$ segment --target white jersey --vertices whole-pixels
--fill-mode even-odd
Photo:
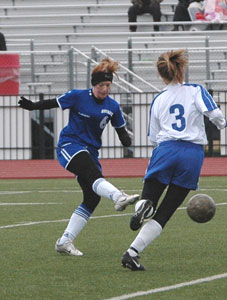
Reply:
[[[226,127],[226,121],[224,118],[222,113],[209,93],[203,86],[196,84],[170,84],[152,100],[150,111],[150,117],[148,133],[151,143],[154,146],[164,141],[173,140],[182,140],[204,145],[207,144],[207,140],[204,122],[204,115],[208,116],[211,121],[220,129]]]

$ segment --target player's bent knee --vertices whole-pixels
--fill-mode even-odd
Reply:
[[[69,171],[86,180],[86,183],[90,185],[97,179],[101,177],[103,177],[102,173],[91,156],[87,151],[82,151],[73,157],[67,168]]]

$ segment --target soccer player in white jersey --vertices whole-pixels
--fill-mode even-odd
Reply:
[[[76,176],[83,192],[83,201],[75,210],[61,238],[58,239],[55,246],[56,252],[65,253],[76,256],[81,256],[82,252],[75,247],[73,241],[84,228],[99,202],[102,196],[113,200],[116,211],[121,211],[125,209],[127,205],[134,203],[139,197],[139,195],[127,195],[121,192],[104,178],[98,156],[98,151],[101,146],[101,135],[109,120],[116,131],[122,144],[128,148],[131,144],[131,140],[125,127],[126,123],[121,109],[117,101],[108,96],[113,78],[113,74],[117,74],[119,67],[119,63],[108,58],[104,58],[102,62],[93,69],[91,76],[92,89],[78,90],[72,90],[57,98],[38,102],[34,102],[22,96],[18,103],[23,109],[32,110],[39,109],[39,110],[59,107],[63,110],[70,109],[68,125],[63,128],[60,134],[57,151],[57,157],[61,165]]]
[[[204,115],[208,117],[210,121],[216,125],[219,130],[226,127],[226,121],[222,113],[211,96],[205,88],[198,84],[187,84],[183,83],[185,69],[188,63],[185,50],[176,50],[161,54],[157,62],[157,70],[167,87],[155,97],[151,103],[148,135],[151,143],[154,147],[144,179],[144,184],[141,198],[147,200],[132,216],[130,222],[130,226],[132,230],[137,230],[142,226],[144,219],[152,207],[154,211],[153,217],[147,221],[141,229],[129,248],[123,255],[121,260],[122,266],[130,269],[134,271],[141,270],[145,270],[145,268],[139,261],[139,254],[159,236],[165,226],[176,210],[183,202],[190,190],[196,190],[204,157],[203,145],[207,144],[207,140],[204,123]],[[168,187],[164,197],[156,211],[158,202],[166,187]]]

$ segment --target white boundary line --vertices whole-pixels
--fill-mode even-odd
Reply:
[[[37,193],[74,193],[81,193],[82,191],[83,190],[75,189],[67,190],[57,189],[54,189],[50,190],[37,190],[19,191],[0,191],[0,196],[3,195],[13,195],[20,194]],[[208,187],[210,188],[199,188],[197,191],[197,192],[202,191],[221,191],[226,192],[227,190],[226,188],[221,188],[223,187],[217,188],[212,188]],[[131,192],[141,192],[141,189],[130,189]],[[120,188],[120,190],[124,190],[126,191],[128,190],[124,188]]]
[[[0,229],[12,228],[17,227],[28,226],[41,224],[52,223],[67,222],[70,220],[68,219],[64,219],[60,220],[49,220],[33,222],[29,222],[16,224],[1,226],[0,225]],[[132,213],[128,213],[124,214],[117,214],[111,215],[97,216],[93,216],[89,219],[97,219],[106,218],[117,217],[130,216],[131,214]],[[227,202],[223,203],[221,203],[215,204],[218,206],[227,205]],[[184,210],[187,208],[185,207],[181,207],[176,210]]]
[[[0,229],[12,228],[17,227],[27,226],[43,224],[50,223],[54,223],[67,222],[70,220],[68,219],[63,219],[61,220],[49,220],[33,222],[29,222],[16,224],[1,226],[0,225]],[[113,215],[95,216],[94,216],[89,219],[99,219],[104,218],[117,217],[128,216],[132,214],[130,213],[126,214],[119,214]]]
[[[15,202],[17,203],[7,202],[9,203],[5,202],[6,203],[0,202],[0,206],[18,206],[22,205],[20,206],[33,205],[62,205],[62,203],[48,202],[44,203],[46,202],[42,203],[39,202],[35,203],[37,202],[31,203],[19,203]]]
[[[184,287],[199,284],[205,282],[209,282],[211,281],[220,279],[225,278],[227,277],[227,273],[222,273],[224,274],[220,274],[208,277],[202,278],[199,279],[181,283],[169,286],[161,287],[146,291],[142,291],[125,295],[120,296],[106,299],[103,300],[122,300],[129,299],[146,295],[154,294],[156,293],[168,291]]]

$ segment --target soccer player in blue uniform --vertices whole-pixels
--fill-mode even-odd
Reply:
[[[157,70],[167,87],[155,97],[151,104],[148,134],[151,143],[154,147],[144,179],[144,183],[141,198],[147,200],[132,216],[130,222],[130,226],[132,230],[137,230],[141,227],[146,216],[151,208],[155,211],[160,198],[166,188],[165,196],[151,219],[146,222],[128,249],[123,255],[121,260],[122,266],[130,269],[134,271],[146,269],[139,261],[138,255],[159,236],[165,226],[176,210],[183,202],[190,191],[197,189],[200,173],[204,158],[204,154],[203,145],[207,144],[207,140],[204,123],[204,114],[219,130],[226,127],[226,121],[222,113],[209,93],[203,86],[196,84],[184,84],[184,73],[188,62],[185,50],[176,50],[161,54],[157,62]]]
[[[128,195],[120,191],[104,178],[98,156],[98,151],[101,146],[101,135],[109,120],[116,131],[122,144],[128,148],[131,144],[131,140],[125,127],[126,123],[119,105],[117,101],[108,96],[113,78],[113,74],[117,75],[117,71],[119,68],[119,63],[108,58],[104,58],[102,62],[93,69],[91,76],[92,89],[78,90],[72,90],[56,98],[38,102],[34,102],[22,96],[18,103],[20,107],[29,110],[39,109],[40,110],[60,107],[62,110],[69,109],[69,118],[68,125],[63,128],[60,134],[57,150],[57,157],[61,165],[76,176],[83,192],[83,201],[76,209],[72,215],[68,224],[61,238],[58,239],[55,246],[56,251],[62,253],[66,253],[70,255],[79,256],[84,254],[77,249],[73,243],[74,240],[86,225],[91,215],[100,201],[101,197],[105,197],[113,200],[116,211],[121,211],[125,209],[127,205],[134,203],[139,197],[139,195]]]

